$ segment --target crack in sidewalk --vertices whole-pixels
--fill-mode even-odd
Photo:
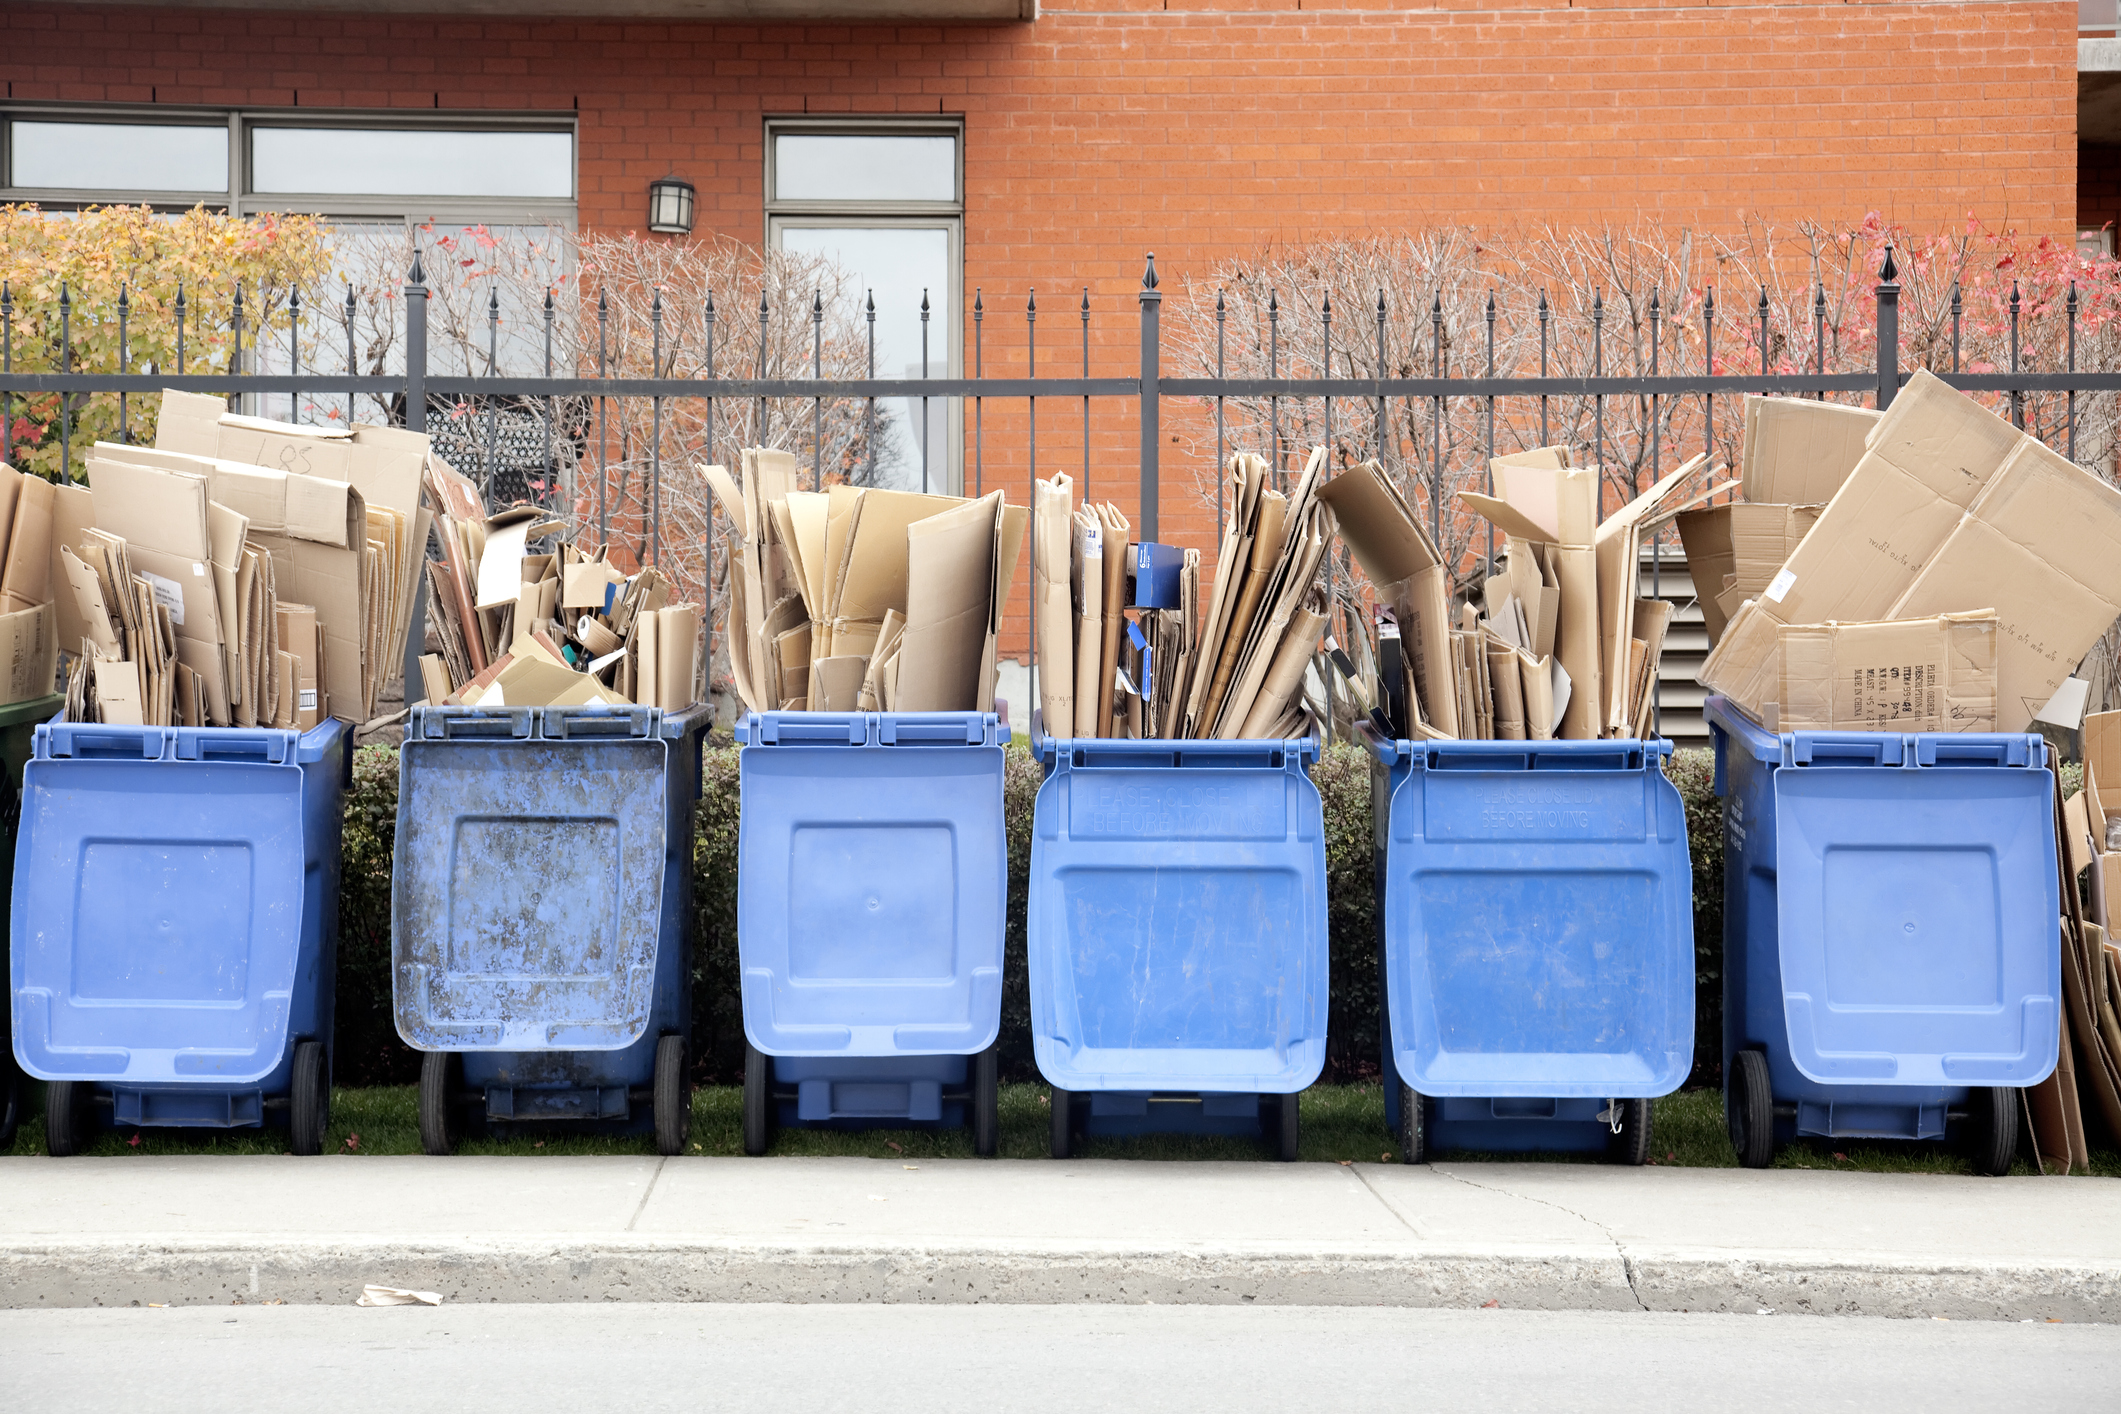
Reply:
[[[623,1230],[628,1232],[633,1231],[650,1198],[667,1162],[667,1157],[659,1157],[650,1179],[634,1212]]]
[[[1423,1235],[1389,1198],[1372,1183],[1364,1172],[1365,1165],[1350,1165],[1351,1172],[1380,1205],[1417,1239],[1421,1239]]]
[[[1560,1203],[1507,1189],[1479,1183],[1443,1167],[1431,1164],[1432,1171],[1451,1180],[1479,1190],[1543,1205],[1572,1217],[1598,1230],[1613,1247],[1622,1264],[1623,1272],[1632,1296],[1643,1311],[1650,1310],[1637,1288],[1634,1264],[1624,1245],[1607,1225]]]

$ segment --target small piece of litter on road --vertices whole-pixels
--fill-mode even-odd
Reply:
[[[1481,1309],[1499,1309],[1499,1300],[1495,1299],[1491,1299],[1481,1304]]]
[[[868,1201],[885,1202],[889,1201],[887,1197],[883,1195],[868,1195]]]
[[[910,1165],[902,1165],[902,1169],[911,1172],[919,1172],[918,1166]]]
[[[1342,1166],[1352,1166],[1353,1160],[1343,1160],[1337,1162]]]
[[[369,1284],[364,1286],[362,1293],[354,1304],[364,1307],[381,1307],[411,1305],[440,1306],[443,1302],[443,1297],[437,1293]]]
[[[1391,1159],[1391,1155],[1388,1151],[1380,1154],[1380,1162],[1389,1162]]]
[[[150,1309],[167,1309],[170,1303],[151,1302],[147,1304]]]
[[[1759,1308],[1756,1313],[1757,1315],[1766,1316],[1773,1314],[1771,1308]]]

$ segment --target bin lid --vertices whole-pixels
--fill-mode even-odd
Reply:
[[[541,708],[417,713],[401,754],[401,783],[393,882],[393,1004],[398,1034],[416,1049],[450,1051],[614,1050],[630,1045],[645,1033],[654,1001],[670,811],[668,717],[648,709],[601,713]]]
[[[1691,1069],[1694,1040],[1692,881],[1683,804],[1661,767],[1669,742],[1591,741],[1403,741],[1377,754],[1390,766],[1389,825],[1384,857],[1383,943],[1391,1050],[1399,1073],[1417,1092],[1436,1097],[1641,1098],[1675,1091]]]
[[[267,1078],[285,1057],[294,987],[317,983],[296,975],[305,921],[304,779],[294,731],[74,725],[56,729],[26,766],[11,911],[13,1018],[16,1055],[27,1072],[40,1078],[119,1083],[251,1084]]]
[[[2003,739],[1987,752],[1973,739],[1925,734],[1905,738],[1897,765],[1850,765],[1846,756],[1774,770],[1779,954],[1791,1059],[1814,1082],[1940,1086],[2024,1086],[2040,1082],[2057,1063],[2060,989],[2059,896],[2052,777],[2024,736]]]
[[[1322,1072],[1327,1025],[1328,963],[1322,802],[1305,768],[1318,751],[1313,741],[1048,740],[1042,744],[1049,772],[1035,804],[1028,909],[1028,956],[1034,1052],[1041,1073],[1068,1090],[1287,1093],[1306,1089]]]
[[[1006,758],[994,713],[776,713],[748,716],[740,726],[741,811],[738,882],[738,929],[745,1035],[760,1052],[780,1057],[873,1057],[968,1054],[985,1049],[998,1036],[1006,923],[1007,842],[1002,803]]]

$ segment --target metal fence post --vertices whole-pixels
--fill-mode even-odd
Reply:
[[[419,249],[415,246],[413,261],[404,290],[406,317],[406,359],[405,414],[407,430],[418,433],[426,431],[426,406],[425,381],[428,341],[428,294]]]
[[[1152,251],[1147,258],[1139,299],[1141,327],[1140,400],[1141,452],[1140,485],[1141,542],[1157,542],[1158,536],[1160,409],[1160,310],[1161,299]]]
[[[1892,247],[1888,244],[1875,293],[1875,310],[1877,345],[1877,408],[1882,412],[1890,407],[1897,393],[1899,378],[1899,352],[1898,305],[1900,291]]]

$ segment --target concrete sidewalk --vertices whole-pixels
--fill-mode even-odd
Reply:
[[[2121,1181],[1513,1164],[1373,1165],[823,1159],[280,1157],[0,1159],[0,1306],[350,1302],[366,1281],[438,1291],[453,1301],[1135,1302],[1319,1304],[1755,1312],[2121,1322]]]

